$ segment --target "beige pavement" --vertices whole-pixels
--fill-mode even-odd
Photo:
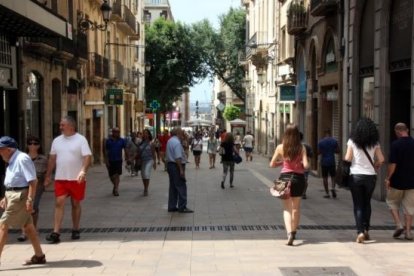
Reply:
[[[161,167],[153,173],[148,197],[142,197],[143,187],[140,177],[122,176],[119,198],[111,195],[112,189],[104,166],[95,166],[88,173],[87,197],[83,204],[81,240],[70,241],[70,205],[66,206],[61,243],[56,245],[46,244],[45,237],[52,227],[54,200],[52,191],[46,193],[41,204],[40,233],[48,263],[44,265],[29,267],[20,266],[23,260],[33,254],[29,242],[21,243],[16,241],[17,231],[11,234],[2,257],[0,269],[1,275],[243,275],[414,275],[414,251],[412,242],[392,239],[393,223],[384,202],[373,201],[371,241],[364,245],[353,242],[356,238],[350,193],[344,190],[339,190],[337,199],[325,199],[320,179],[311,176],[307,199],[302,202],[301,228],[298,232],[298,239],[293,247],[285,246],[286,236],[284,229],[280,202],[269,195],[268,187],[280,170],[268,168],[268,159],[254,154],[254,162],[244,162],[236,167],[235,188],[229,189],[227,180],[225,191],[220,188],[221,167],[218,161],[215,169],[208,169],[207,154],[203,153],[201,169],[195,170],[192,157],[187,168],[188,190],[188,207],[195,210],[194,214],[167,213],[168,177]]]

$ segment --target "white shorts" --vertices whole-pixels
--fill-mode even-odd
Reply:
[[[150,159],[152,160],[143,161],[141,169],[141,175],[142,179],[150,179],[151,174],[153,165],[154,164],[154,160]]]
[[[403,207],[404,211],[404,213],[410,215],[414,215],[414,189],[404,190],[400,190],[392,188],[391,187],[387,194],[386,201],[387,204],[390,210],[399,210],[401,206]]]

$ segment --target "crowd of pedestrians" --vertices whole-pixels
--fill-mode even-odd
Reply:
[[[28,136],[26,147],[26,153],[20,152],[14,138],[5,136],[0,139],[0,155],[8,165],[4,173],[5,196],[0,202],[0,207],[5,210],[0,219],[0,257],[7,239],[7,233],[10,226],[16,226],[23,229],[18,241],[30,240],[35,254],[25,264],[41,264],[46,262],[46,257],[41,248],[36,229],[39,212],[39,204],[45,187],[51,184],[52,174],[54,174],[55,207],[53,231],[45,237],[49,243],[55,244],[60,242],[60,231],[63,218],[66,198],[70,198],[72,209],[72,229],[71,238],[76,241],[80,236],[81,203],[85,196],[86,182],[86,175],[91,162],[92,154],[86,138],[76,132],[76,122],[68,116],[61,119],[60,128],[62,134],[54,139],[47,157],[43,154],[40,138]],[[143,186],[143,196],[148,196],[151,174],[162,162],[169,178],[168,199],[168,212],[190,213],[194,212],[187,205],[187,185],[186,172],[190,148],[194,157],[194,169],[200,169],[204,143],[206,142],[209,165],[209,169],[215,169],[217,155],[222,166],[221,188],[225,189],[226,178],[229,174],[229,187],[234,189],[236,157],[242,149],[245,153],[245,163],[253,160],[252,154],[255,143],[254,137],[249,130],[243,138],[239,131],[234,133],[221,130],[207,132],[208,141],[204,141],[201,131],[191,135],[178,127],[170,131],[166,130],[154,137],[148,129],[132,134],[127,138],[121,137],[119,128],[113,127],[103,144],[103,152],[113,196],[119,196],[120,181],[123,170],[124,160],[132,175],[141,175]],[[350,135],[343,159],[351,163],[351,178],[349,187],[352,197],[356,231],[356,243],[363,243],[370,238],[371,200],[377,180],[377,172],[385,160],[380,146],[378,130],[373,121],[367,118],[361,118],[356,124]],[[290,196],[281,200],[284,223],[287,235],[287,245],[293,246],[299,226],[301,200],[307,198],[306,191],[313,153],[312,147],[303,141],[303,135],[295,125],[288,124],[280,143],[276,148],[269,164],[271,168],[281,166],[281,172],[278,178],[284,180],[290,180]],[[412,172],[414,168],[414,139],[409,135],[407,126],[402,123],[397,123],[394,130],[398,139],[392,143],[388,163],[387,177],[384,184],[387,190],[386,202],[396,225],[393,237],[397,238],[404,234],[405,240],[412,240],[411,228],[414,211],[414,180]],[[326,198],[337,197],[335,188],[336,162],[335,154],[341,153],[337,140],[332,137],[330,130],[326,130],[324,138],[317,143],[317,148]],[[400,217],[400,209],[403,213],[404,221]],[[331,183],[330,195],[329,190],[329,179]]]

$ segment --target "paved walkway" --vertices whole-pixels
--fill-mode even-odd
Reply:
[[[414,251],[412,242],[392,239],[393,223],[384,202],[372,201],[372,242],[357,245],[350,193],[344,190],[339,190],[337,199],[325,199],[320,179],[311,176],[307,200],[302,201],[301,229],[293,247],[285,246],[286,234],[283,228],[281,202],[270,196],[268,191],[272,179],[278,175],[279,170],[268,168],[268,159],[254,154],[254,162],[244,162],[236,167],[235,188],[229,189],[227,180],[225,191],[220,188],[221,166],[218,161],[215,169],[208,169],[207,154],[203,153],[201,169],[196,170],[192,157],[187,169],[189,208],[194,209],[194,214],[167,213],[168,175],[160,167],[152,174],[149,197],[142,197],[143,187],[140,177],[123,176],[119,198],[111,195],[112,188],[104,167],[96,166],[89,170],[87,196],[83,204],[81,240],[70,241],[70,204],[66,209],[61,243],[56,245],[46,244],[44,237],[52,228],[54,201],[53,192],[45,193],[41,206],[40,223],[40,234],[48,264],[34,267],[23,267],[20,262],[33,254],[29,242],[21,243],[16,241],[17,232],[12,232],[2,256],[0,269],[1,275],[226,275],[414,275]]]

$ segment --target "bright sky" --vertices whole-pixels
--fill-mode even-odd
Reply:
[[[219,22],[218,17],[223,14],[227,13],[230,7],[240,7],[242,1],[238,0],[204,0],[200,1],[188,0],[169,0],[173,16],[175,21],[180,21],[187,24],[189,24],[197,22],[207,18],[217,30],[219,27]],[[190,88],[190,102],[194,104],[197,100],[201,103],[210,103],[211,99],[211,94],[213,87],[212,82],[211,84],[207,78],[202,83]]]

